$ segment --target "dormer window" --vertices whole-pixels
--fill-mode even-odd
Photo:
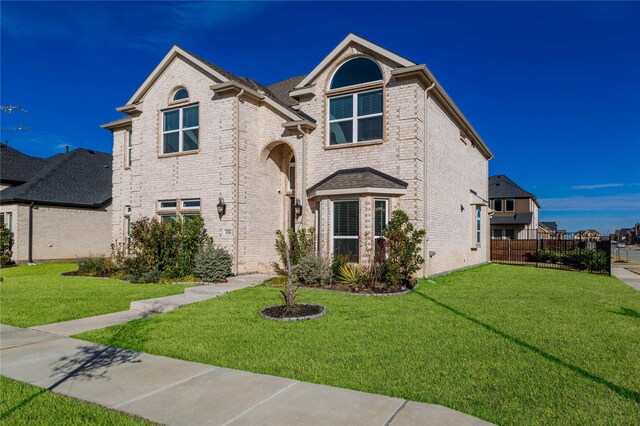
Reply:
[[[189,94],[187,90],[183,87],[179,87],[175,92],[173,96],[172,101],[176,102],[177,101],[185,100],[189,98]]]
[[[329,145],[339,145],[348,143],[381,140],[383,135],[383,93],[382,88],[373,88],[368,85],[366,90],[358,91],[344,95],[340,95],[329,98],[329,115],[328,119],[329,131]],[[358,57],[345,62],[335,73],[330,85],[331,89],[347,89],[351,86],[379,82],[382,86],[382,74],[378,65],[370,59],[362,57]]]

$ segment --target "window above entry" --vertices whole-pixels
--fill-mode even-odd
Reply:
[[[199,109],[197,104],[191,106],[174,109],[163,112],[163,136],[162,153],[167,154],[198,150],[199,128]]]

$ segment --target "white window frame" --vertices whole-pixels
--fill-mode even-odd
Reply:
[[[374,201],[374,216],[373,214],[374,222],[374,238],[376,239],[383,238],[383,235],[375,235],[376,230],[375,229],[376,220],[375,209],[375,203],[379,201],[381,201],[385,203],[385,220],[384,227],[388,226],[389,220],[389,199],[385,198],[375,198]]]
[[[125,168],[130,168],[132,164],[132,129],[128,129],[127,134],[127,145],[125,153]]]
[[[179,204],[179,200],[177,199],[165,199],[161,200],[158,200],[157,209],[159,211],[176,211]],[[163,206],[163,203],[175,203],[175,206]]]
[[[199,198],[190,198],[186,199],[181,199],[180,202],[181,208],[182,210],[193,211],[199,211],[201,208],[201,199]],[[185,203],[189,202],[193,202],[195,201],[199,202],[197,206],[186,206]]]
[[[384,139],[384,108],[385,104],[384,99],[384,91],[382,87],[376,87],[376,88],[331,96],[327,98],[327,146],[337,146],[361,143],[365,143],[382,140]],[[374,118],[376,117],[382,117],[382,134],[380,139],[374,139],[359,141],[358,138],[358,121],[363,119]],[[380,91],[382,98],[382,111],[379,113],[358,116],[358,97],[362,94],[370,93],[371,92]],[[352,122],[352,141],[341,144],[331,144],[331,124],[336,123],[345,122],[350,121]],[[352,111],[353,115],[349,118],[335,119],[330,119],[331,109],[330,105],[333,99],[352,97]]]
[[[348,199],[332,200],[331,205],[330,229],[331,241],[331,254],[333,257],[334,251],[335,236],[334,233],[335,229],[334,224],[335,219],[334,217],[335,211],[335,207],[334,207],[336,203],[353,202],[357,202],[358,206],[358,229],[357,231],[358,235],[354,236],[338,236],[338,239],[353,239],[358,240],[358,260],[355,262],[359,262],[360,254],[360,243],[359,238],[361,222],[360,213],[360,200],[357,198],[350,198]]]
[[[474,214],[474,239],[475,243],[474,248],[478,248],[482,247],[482,207],[476,204]]]
[[[200,141],[199,122],[200,124],[199,103],[185,105],[180,107],[163,110],[162,113],[161,127],[162,131],[161,146],[161,151],[163,155],[173,155],[185,152],[197,152],[200,148]],[[185,131],[192,130],[198,129],[198,148],[185,151],[183,143],[184,137],[183,135]],[[190,127],[183,128],[183,114],[185,109],[194,108],[198,108],[198,125]],[[179,136],[179,142],[178,151],[172,152],[165,152],[165,147],[164,136],[168,134],[172,134],[177,132]],[[178,118],[179,116],[179,124],[177,129],[168,131],[164,131],[165,115],[167,113],[173,112],[175,111],[179,111]]]
[[[6,224],[6,228],[11,232],[13,232],[12,227],[12,212],[1,212],[2,216],[3,214],[2,223]]]
[[[506,197],[508,198],[503,198],[503,211],[508,212],[514,212],[515,210],[515,198],[511,197]],[[507,200],[512,200],[513,202],[513,208],[510,210],[507,209]]]

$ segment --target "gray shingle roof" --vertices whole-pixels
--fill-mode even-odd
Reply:
[[[405,189],[408,185],[406,182],[381,172],[372,168],[367,167],[365,168],[344,169],[336,172],[330,175],[314,185],[307,190],[308,193],[315,191],[324,190],[345,189],[369,187],[374,188]]]
[[[547,222],[542,221],[538,223],[551,231],[556,231],[557,229],[557,223],[553,221]]]
[[[301,75],[303,76],[298,76],[289,78],[279,82],[272,84],[267,87],[271,92],[285,103],[286,103],[290,106],[295,105],[299,103],[296,99],[290,97],[289,94],[298,83],[304,79],[305,75]]]
[[[530,212],[526,213],[517,213],[513,215],[507,216],[495,216],[491,217],[490,222],[491,225],[512,225],[527,224],[531,223],[533,213]]]
[[[111,200],[111,168],[112,158],[110,154],[83,149],[77,149],[68,153],[60,154],[44,159],[45,165],[26,182],[0,191],[0,204],[35,202],[35,203],[84,207],[99,207]]]
[[[27,155],[4,144],[0,144],[0,181],[4,183],[22,183],[27,181],[34,175],[46,164],[47,160],[42,158],[34,157]]]
[[[539,207],[539,204],[535,195],[523,189],[505,175],[489,176],[489,198],[511,197],[516,198],[532,198]]]

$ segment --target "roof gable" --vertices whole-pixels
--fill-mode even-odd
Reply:
[[[187,51],[176,45],[175,44],[128,101],[127,105],[133,104],[139,102],[146,93],[155,82],[176,58],[181,57],[190,61],[221,82],[226,82],[230,80],[227,72],[218,67]]]
[[[0,182],[7,183],[22,183],[27,181],[43,167],[46,165],[47,159],[29,156],[5,144],[0,144]]]
[[[374,52],[379,55],[388,59],[404,67],[416,65],[415,63],[392,52],[378,45],[352,33],[350,33],[346,38],[341,41],[314,69],[295,86],[295,89],[299,89],[307,86],[315,80],[351,43],[355,43]]]
[[[538,207],[540,207],[535,195],[523,189],[505,175],[489,176],[489,198],[511,197],[516,198],[532,198]]]

